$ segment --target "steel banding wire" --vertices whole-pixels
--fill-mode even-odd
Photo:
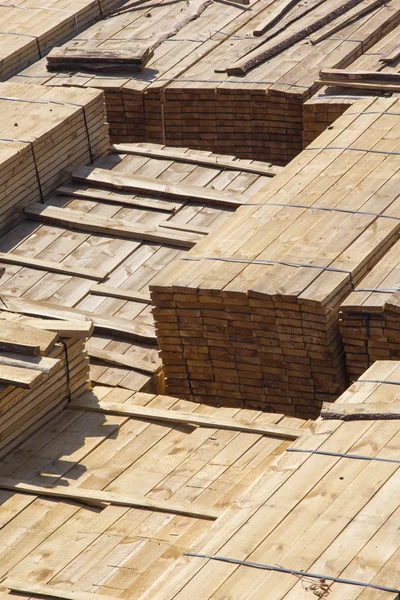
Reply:
[[[355,580],[352,580],[324,575],[317,574],[299,570],[285,568],[274,565],[270,565],[241,560],[217,555],[200,554],[196,553],[185,552],[183,556],[195,557],[224,562],[251,567],[259,569],[273,571],[290,574],[302,577],[308,577],[323,580],[369,588],[393,593],[400,594],[400,590],[398,589]]]
[[[349,209],[344,209],[333,207],[327,207],[311,206],[296,204],[275,203],[271,202],[263,203],[255,203],[247,202],[242,205],[245,206],[270,206],[283,207],[285,208],[290,207],[303,209],[312,210],[331,212],[331,211],[336,212],[351,214],[356,214],[385,218],[400,221],[400,217],[393,216],[380,213],[375,213],[367,211],[361,211]]]
[[[391,155],[400,155],[400,152],[388,151],[368,149],[358,148],[346,147],[327,146],[323,147],[308,147],[303,150],[309,151],[314,150],[340,150],[347,151],[345,150],[380,154]]]
[[[371,379],[358,379],[357,382],[361,382],[376,383],[392,385],[400,385],[400,381],[381,380]]]
[[[312,450],[296,448],[287,448],[286,451],[288,452],[305,453],[336,457],[342,458],[357,459],[361,460],[370,461],[386,462],[400,464],[400,459],[389,459],[377,457],[372,457],[366,456],[347,453],[342,453],[338,452],[317,450]]]
[[[181,257],[180,260],[193,261],[199,261],[203,260],[214,261],[233,262],[260,265],[274,265],[274,264],[292,267],[300,267],[311,268],[336,272],[352,275],[351,271],[341,269],[337,269],[333,267],[326,266],[292,262],[290,261],[284,261],[256,259],[219,257],[188,257]]]
[[[390,293],[398,291],[400,291],[400,288],[357,288],[352,291],[354,292],[371,292],[386,293]]]

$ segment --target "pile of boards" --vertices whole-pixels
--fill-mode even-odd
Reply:
[[[98,19],[121,5],[121,0],[81,0],[67,4],[48,0],[41,0],[37,2],[33,0],[11,0],[0,4],[0,80],[4,80],[44,56],[54,45],[63,43],[92,24]]]
[[[343,340],[347,370],[350,380],[354,381],[369,367],[377,360],[400,360],[400,245],[398,241],[387,253],[342,304],[340,316],[340,327]]]
[[[30,203],[43,201],[65,178],[64,170],[83,163],[86,164],[105,152],[109,144],[108,131],[105,115],[103,94],[98,90],[79,90],[72,88],[50,88],[19,83],[1,83],[0,88],[0,109],[1,113],[0,130],[0,231],[8,228],[20,217],[19,213]]]
[[[167,378],[167,391],[200,401],[268,410],[283,410],[288,414],[314,417],[324,401],[334,400],[346,388],[347,378],[343,349],[339,328],[339,312],[342,301],[396,241],[399,229],[398,183],[400,135],[398,120],[399,102],[394,99],[366,99],[358,102],[284,169],[266,188],[255,195],[220,228],[201,242],[182,260],[164,271],[151,287],[158,342]]]
[[[208,0],[193,0],[183,5],[165,0],[154,6],[146,1],[95,25],[56,52],[106,53],[123,51],[127,47],[132,47],[132,58],[137,56],[138,48],[154,49],[154,54],[145,65],[141,59],[140,72],[112,67],[105,74],[86,67],[84,73],[77,67],[69,74],[64,68],[58,73],[49,73],[45,59],[22,73],[18,78],[51,86],[63,85],[102,88],[105,92],[111,139],[115,142],[145,141],[201,149],[284,165],[298,154],[302,147],[303,104],[322,86],[318,81],[320,68],[345,68],[386,34],[394,30],[400,21],[400,0],[385,2],[378,0],[326,0],[314,0],[306,5],[285,1],[256,0],[249,6],[231,3],[221,8],[219,4]]]
[[[65,321],[48,321],[20,316],[19,314],[2,311],[0,315],[1,330],[0,335],[0,457],[4,456],[31,434],[61,411],[69,401],[76,399],[90,387],[89,378],[89,361],[85,349],[85,342],[94,329],[90,320],[80,323]]]

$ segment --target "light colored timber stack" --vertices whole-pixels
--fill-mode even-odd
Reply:
[[[389,78],[398,72],[399,54],[396,50],[400,45],[400,29],[397,27],[381,39],[359,57],[346,68],[341,71],[327,72],[321,71],[319,80],[325,80],[327,84],[323,87],[309,100],[303,106],[303,146],[305,147],[329,126],[346,110],[360,98],[373,96],[398,97],[400,90],[400,86],[393,87],[393,82],[383,80],[386,74]],[[368,81],[368,74],[382,79],[378,82],[372,83]],[[336,83],[328,84],[328,78],[333,79],[337,77]]]
[[[345,352],[347,370],[350,380],[354,380],[363,374],[365,370],[378,360],[399,360],[400,356],[400,245],[398,241],[366,277],[360,281],[353,293],[342,303],[340,317],[340,326]]]
[[[116,70],[97,74],[89,69],[70,72],[66,70],[50,75],[43,60],[17,76],[18,80],[41,82],[49,86],[63,85],[101,88],[105,91],[111,138],[115,142],[144,141],[235,155],[244,158],[262,160],[284,165],[302,150],[302,106],[322,84],[317,83],[321,68],[345,68],[379,39],[396,27],[400,21],[400,0],[383,3],[379,0],[313,0],[305,5],[257,0],[247,7],[230,3],[221,8],[219,4],[205,0],[192,0],[183,7],[165,0],[153,7],[145,3],[94,26],[65,46],[83,51],[123,49],[129,43],[154,49],[154,55],[139,73]],[[318,42],[311,44],[309,35],[319,35]],[[333,24],[339,29],[334,35],[328,35]]]
[[[399,102],[395,100],[369,99],[357,103],[293,161],[264,189],[248,200],[251,206],[242,206],[222,227],[211,234],[177,264],[164,271],[151,287],[158,341],[167,378],[167,391],[203,402],[277,410],[296,415],[315,415],[324,401],[334,400],[346,386],[347,378],[339,327],[339,309],[344,299],[395,242],[399,228],[398,176],[400,143]]]
[[[73,401],[90,388],[89,377],[89,361],[85,349],[85,341],[92,334],[93,326],[91,322],[48,321],[23,317],[15,313],[0,312],[1,329],[0,338],[0,457],[8,454],[15,446],[20,444],[33,432],[63,409],[69,401]]]
[[[46,55],[53,46],[65,42],[122,4],[121,0],[75,0],[71,2],[66,2],[47,0],[14,0],[7,2],[2,2],[0,6],[0,80],[4,80]]]
[[[24,207],[31,203],[43,201],[65,178],[64,170],[83,163],[87,164],[105,152],[109,142],[107,125],[105,119],[103,94],[97,90],[83,90],[59,88],[51,88],[14,83],[1,83],[0,88],[0,223],[0,230],[4,230],[13,224]]]

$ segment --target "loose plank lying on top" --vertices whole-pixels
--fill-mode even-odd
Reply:
[[[105,49],[104,47],[92,48],[86,48],[70,46],[59,47],[53,48],[47,56],[47,68],[49,71],[73,67],[88,67],[94,70],[108,70],[135,67],[139,68],[145,66],[154,53],[150,47],[143,44],[137,44],[128,48],[126,43],[124,48]]]
[[[90,291],[91,294],[102,296],[106,296],[116,298],[123,299],[146,304],[151,304],[151,300],[149,292],[145,293],[127,289],[109,286],[105,284],[97,284],[92,287]]]
[[[141,371],[151,375],[153,375],[158,369],[157,365],[145,362],[130,356],[114,352],[89,348],[87,351],[90,358],[94,358],[113,365]]]
[[[73,170],[72,175],[72,180],[94,184],[108,188],[123,190],[176,199],[198,201],[210,205],[217,205],[233,207],[238,207],[245,203],[241,195],[233,192],[227,192],[206,188],[185,185],[181,184],[171,185],[166,184],[156,179],[135,176],[123,175],[104,169],[89,167],[81,167]]]
[[[7,344],[22,346],[22,353],[24,348],[27,348],[27,354],[31,354],[31,349],[39,347],[39,353],[47,354],[58,340],[58,336],[52,332],[44,331],[40,331],[30,326],[26,326],[9,321],[1,320],[0,323],[0,344],[4,343],[4,349],[6,349]],[[6,295],[1,292],[0,297],[6,299]],[[11,350],[11,345],[8,351],[18,351],[15,349]],[[2,303],[2,309],[7,308]],[[36,354],[36,351],[32,350],[32,354]]]
[[[35,369],[24,368],[3,364],[1,364],[0,373],[0,383],[3,383],[7,385],[12,385],[19,388],[28,389],[33,389],[39,385],[45,377],[44,373]]]
[[[77,590],[75,591],[52,586],[39,584],[35,582],[22,580],[23,579],[13,578],[7,578],[1,582],[1,587],[6,588],[12,591],[22,593],[26,595],[44,596],[54,598],[58,598],[61,600],[114,600],[114,597]]]
[[[108,275],[108,272],[104,273],[88,268],[79,268],[72,266],[63,266],[62,264],[51,261],[43,260],[31,257],[27,257],[9,253],[4,253],[0,252],[0,262],[16,265],[28,268],[35,268],[48,271],[49,272],[63,274],[65,275],[74,276],[101,281]]]
[[[270,424],[260,424],[256,422],[248,422],[242,423],[231,419],[221,418],[217,416],[211,416],[195,413],[185,413],[174,411],[139,406],[108,402],[104,401],[99,404],[94,404],[86,401],[78,402],[68,405],[72,408],[76,408],[125,416],[175,423],[183,423],[219,429],[224,429],[264,435],[290,440],[295,440],[300,436],[301,432],[293,428]]]
[[[347,421],[354,420],[381,420],[400,419],[400,403],[349,404],[331,403],[325,402],[321,411],[321,416],[326,419],[335,419]]]
[[[108,192],[103,190],[89,189],[82,189],[78,187],[70,185],[65,185],[57,188],[56,193],[60,195],[65,195],[84,199],[97,200],[118,204],[168,212],[174,212],[181,206],[170,201],[165,201],[157,199],[143,198],[132,198],[125,194],[113,192]]]
[[[108,235],[121,238],[135,239],[152,242],[164,243],[179,247],[191,248],[199,241],[199,237],[191,233],[179,234],[170,233],[155,229],[148,229],[136,224],[132,225],[122,220],[89,215],[86,213],[65,208],[60,208],[36,203],[28,206],[24,209],[27,217],[37,221],[54,225],[59,225],[75,229]]]
[[[235,170],[245,172],[272,177],[279,173],[283,167],[258,164],[251,165],[225,158],[212,156],[203,156],[187,152],[185,154],[169,149],[157,149],[140,147],[134,144],[121,144],[115,144],[110,147],[113,152],[125,154],[130,154],[152,158],[170,160],[203,166],[215,167],[221,169]]]
[[[156,512],[164,512],[172,514],[177,514],[197,518],[201,518],[213,520],[217,519],[221,511],[218,509],[192,505],[188,503],[179,503],[172,501],[156,501],[143,497],[137,497],[110,492],[60,486],[54,487],[46,487],[22,482],[4,477],[0,477],[0,489],[5,489],[17,492],[56,498],[66,498],[80,502],[96,505],[112,504],[113,505],[152,510]]]

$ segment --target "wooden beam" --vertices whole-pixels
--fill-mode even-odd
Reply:
[[[360,404],[345,404],[324,402],[321,412],[321,416],[326,419],[335,419],[347,421],[354,420],[381,420],[400,419],[400,403],[382,403]]]
[[[94,358],[113,365],[140,371],[152,375],[158,370],[159,366],[137,359],[128,355],[102,350],[88,348],[87,351],[90,358]]]
[[[115,597],[106,595],[77,590],[64,589],[45,584],[45,585],[12,577],[8,577],[0,583],[1,587],[9,589],[11,591],[21,593],[29,596],[33,595],[42,596],[53,598],[57,598],[61,600],[115,600]]]
[[[215,416],[209,416],[197,413],[184,413],[171,410],[166,410],[125,404],[106,402],[101,402],[97,404],[85,401],[80,402],[78,401],[68,405],[68,407],[83,410],[88,410],[124,416],[129,416],[140,419],[161,421],[172,423],[180,423],[189,424],[217,429],[225,429],[274,437],[290,440],[294,440],[298,438],[302,432],[296,429],[272,424],[265,424],[249,421],[241,423],[232,419],[222,418]]]
[[[23,209],[28,218],[53,225],[58,225],[84,231],[101,234],[110,235],[119,238],[126,238],[171,245],[186,248],[192,248],[199,240],[198,236],[191,234],[177,234],[164,232],[156,229],[148,229],[137,224],[132,225],[124,221],[118,219],[114,219],[91,215],[83,212],[41,204],[32,204]]]
[[[99,284],[93,286],[90,291],[91,294],[102,296],[118,298],[131,301],[138,302],[146,304],[151,304],[150,293],[137,292],[129,289],[113,287],[105,284]]]
[[[137,497],[110,492],[97,490],[90,490],[74,487],[59,486],[51,488],[22,482],[8,478],[0,477],[0,489],[10,490],[15,492],[54,498],[62,498],[90,504],[94,505],[99,504],[101,505],[108,504],[119,506],[123,506],[186,516],[196,518],[213,520],[217,519],[221,512],[221,509],[196,506],[196,504],[182,503],[171,501],[157,501],[144,497]]]
[[[233,170],[251,173],[265,176],[272,177],[279,173],[283,168],[278,166],[273,166],[269,164],[262,165],[261,163],[257,164],[244,164],[239,161],[229,159],[215,156],[206,157],[189,152],[183,154],[172,149],[156,149],[141,147],[135,144],[125,144],[115,144],[110,147],[111,151],[118,153],[135,155],[186,163],[212,167],[220,169]]]
[[[108,188],[135,192],[187,201],[195,201],[210,205],[217,205],[235,207],[240,206],[245,203],[242,195],[234,192],[225,192],[208,188],[195,187],[182,184],[170,185],[156,179],[120,174],[116,172],[98,168],[90,167],[81,167],[73,170],[71,179],[81,182],[94,184]]]
[[[96,331],[112,335],[130,338],[138,341],[155,345],[156,341],[156,337],[154,331],[154,327],[148,326],[138,325],[127,319],[113,317],[76,309],[72,308],[68,309],[48,304],[13,297],[2,292],[0,296],[4,304],[3,309],[12,312],[33,316],[37,316],[53,319],[69,321],[73,320],[92,321]]]
[[[141,198],[131,198],[127,195],[120,193],[89,189],[85,190],[72,186],[65,185],[56,190],[57,194],[92,200],[98,200],[116,204],[163,211],[168,212],[174,212],[181,206],[170,201],[166,201],[157,199]]]
[[[101,281],[108,276],[108,272],[102,274],[100,271],[88,268],[77,268],[73,266],[63,266],[62,264],[51,261],[43,260],[35,258],[27,257],[22,256],[10,253],[4,253],[0,252],[0,262],[16,265],[27,268],[34,268],[48,271],[49,272],[62,274],[72,276],[74,276]]]

